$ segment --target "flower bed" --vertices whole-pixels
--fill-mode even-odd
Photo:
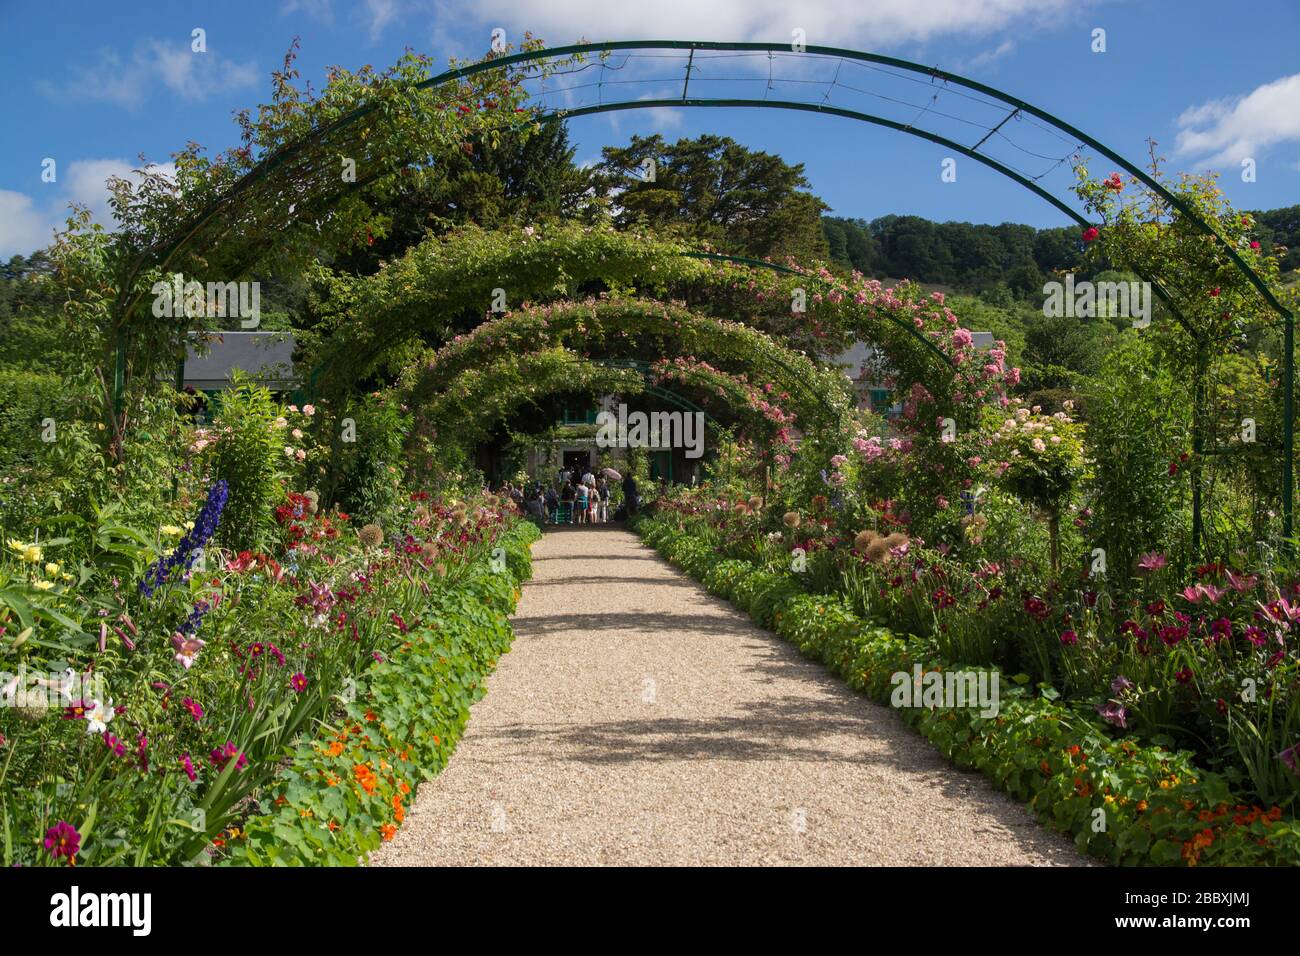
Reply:
[[[434,589],[417,625],[409,629],[391,659],[379,661],[367,671],[340,718],[324,725],[314,739],[300,741],[287,768],[267,794],[267,812],[251,819],[230,843],[229,863],[240,865],[351,865],[394,835],[421,779],[430,779],[444,767],[469,717],[469,707],[484,694],[484,679],[514,637],[507,618],[517,604],[519,583],[531,574],[528,546],[539,536],[534,525],[521,521],[497,543],[506,551],[504,567],[479,566],[468,580],[455,587]]]
[[[0,620],[0,637],[14,673],[0,683],[0,802],[0,855],[5,865],[178,865],[230,859],[242,862],[352,862],[391,833],[402,816],[403,789],[441,766],[458,735],[482,679],[511,639],[506,617],[529,570],[528,546],[537,530],[512,517],[499,499],[437,504],[420,492],[392,512],[389,531],[371,523],[354,532],[346,514],[318,509],[314,494],[290,494],[272,518],[280,542],[263,551],[222,552],[211,546],[231,492],[219,480],[187,526],[163,526],[154,542],[131,529],[100,527],[94,536],[114,549],[97,564],[116,572],[100,592],[62,556],[69,540],[9,541],[11,574],[23,574],[7,593],[19,614]],[[337,806],[331,793],[304,796],[307,785],[324,785],[315,758],[334,749],[354,762],[341,769],[354,790]],[[304,813],[297,829],[285,827],[286,805]],[[284,838],[284,846],[266,847],[268,832]],[[325,830],[307,830],[317,816]]]
[[[1116,864],[1197,865],[1293,865],[1300,856],[1300,823],[1275,808],[1262,808],[1236,796],[1224,776],[1196,767],[1190,753],[1127,739],[1116,740],[1087,708],[1067,705],[1048,687],[1036,693],[1012,676],[1002,675],[1001,705],[996,716],[982,717],[978,709],[950,707],[900,708],[900,713],[955,763],[980,770],[1002,789],[1028,803],[1046,824],[1073,834],[1080,849]],[[793,574],[770,571],[743,560],[721,560],[692,533],[692,520],[667,516],[639,521],[636,529],[671,562],[699,579],[710,591],[731,600],[762,626],[771,628],[878,702],[889,702],[895,673],[958,670],[957,663],[937,660],[923,642],[903,637],[858,618],[840,596],[807,593]]]

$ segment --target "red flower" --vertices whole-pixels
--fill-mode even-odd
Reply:
[[[1218,297],[1221,291],[1220,287],[1214,287],[1209,293],[1211,297]]]
[[[1095,240],[1099,237],[1099,230],[1095,227],[1090,226],[1082,232],[1082,240],[1085,242],[1091,242]]]
[[[1105,187],[1116,192],[1122,191],[1123,187],[1123,183],[1119,172],[1113,172],[1104,182]]]

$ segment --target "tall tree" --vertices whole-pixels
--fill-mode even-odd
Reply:
[[[820,216],[828,207],[809,191],[802,164],[790,165],[776,155],[748,149],[729,138],[706,134],[694,139],[682,139],[670,145],[659,135],[633,138],[627,147],[606,147],[597,170],[597,190],[610,205],[616,223],[625,226],[637,224],[678,228],[727,252],[758,257],[794,256],[800,259],[827,259],[829,251]]]

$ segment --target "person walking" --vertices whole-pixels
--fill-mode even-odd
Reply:
[[[624,498],[624,502],[628,517],[630,517],[636,514],[639,508],[639,498],[637,484],[633,476],[630,472],[623,480],[622,487]]]

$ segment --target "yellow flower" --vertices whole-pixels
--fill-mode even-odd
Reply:
[[[43,555],[42,549],[36,544],[26,544],[16,539],[9,539],[7,543],[8,547],[18,555],[19,555],[24,562],[33,564],[41,562]]]
[[[60,565],[55,562],[50,562],[46,564],[44,569],[47,575],[54,576],[58,574],[60,570]]]
[[[40,590],[45,591],[54,587],[54,583],[48,580],[33,581],[32,586]]]
[[[181,528],[174,525],[163,525],[160,530],[164,534],[170,536],[180,536],[183,532]]]
[[[185,530],[193,530],[195,526],[194,521],[186,521],[183,526]]]

